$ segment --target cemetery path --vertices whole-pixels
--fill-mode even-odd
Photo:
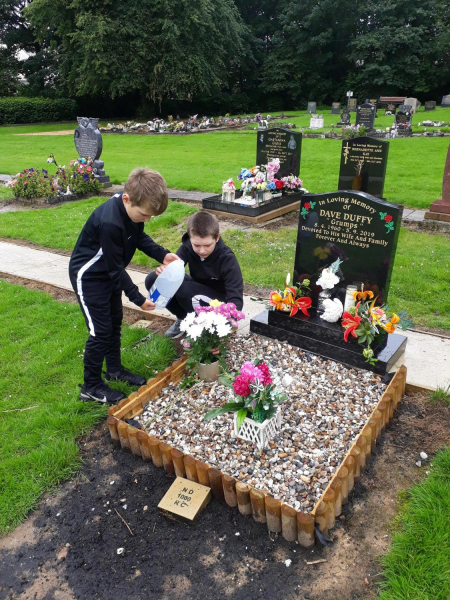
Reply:
[[[423,478],[427,464],[419,469],[415,464],[422,450],[430,457],[450,440],[450,415],[445,406],[431,404],[418,394],[405,397],[356,487],[332,535],[334,542],[332,547],[307,550],[276,537],[270,540],[266,528],[213,499],[193,525],[169,520],[158,512],[157,505],[173,481],[165,472],[113,446],[103,424],[79,442],[84,465],[79,475],[56,493],[45,498],[29,519],[0,541],[0,597],[25,600],[51,598],[56,600],[120,598],[156,600],[212,600],[225,597],[241,600],[271,597],[286,600],[361,600],[375,600],[381,576],[379,558],[389,550],[391,538],[390,523],[397,511],[399,493]]]
[[[405,355],[401,362],[407,366],[408,370],[407,382],[420,387],[431,388],[447,388],[450,383],[450,337],[435,335],[410,330],[401,333],[409,338]],[[56,253],[8,242],[0,241],[0,259],[1,271],[7,274],[52,285],[72,292],[68,272],[69,255],[61,253]],[[253,301],[247,294],[244,298],[244,312],[247,318],[239,323],[239,333],[247,333],[249,329],[249,322],[252,317],[265,310],[265,304]],[[127,269],[135,284],[139,286],[142,293],[146,296],[145,283],[146,272],[132,269]],[[152,315],[169,319],[173,319],[172,315],[166,310],[158,311],[154,310]],[[123,305],[134,310],[140,310],[123,295]],[[258,290],[252,289],[251,293],[256,294]]]

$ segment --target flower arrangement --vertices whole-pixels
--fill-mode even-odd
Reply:
[[[69,186],[72,193],[79,194],[90,192],[99,192],[100,186],[94,175],[92,157],[86,158],[79,158],[70,162],[68,167],[63,166],[59,168],[56,173],[56,177],[58,182],[64,190]]]
[[[290,274],[288,274],[286,278],[284,291],[279,291],[281,290],[271,292],[268,303],[271,309],[290,313],[289,316],[291,317],[298,313],[299,309],[305,316],[310,316],[307,310],[311,307],[312,299],[303,295],[310,291],[309,287],[310,281],[306,279],[301,282],[296,286],[289,286],[290,278]]]
[[[343,137],[347,139],[351,139],[356,137],[363,136],[365,135],[367,131],[366,127],[365,127],[361,125],[349,125],[347,126],[342,128],[341,132]]]
[[[356,338],[359,344],[367,344],[363,352],[366,362],[373,365],[378,360],[374,358],[374,353],[371,345],[377,336],[384,331],[388,334],[394,333],[396,326],[400,326],[404,331],[409,326],[413,325],[412,321],[408,318],[405,311],[401,311],[399,314],[393,313],[388,317],[388,307],[383,305],[376,305],[376,297],[372,291],[355,291],[353,297],[357,304],[344,313],[342,317],[342,325],[345,330],[344,335],[344,339],[347,343],[350,335]]]
[[[224,303],[213,299],[207,307],[197,307],[194,312],[189,313],[180,325],[180,330],[186,333],[186,337],[181,343],[189,355],[187,365],[191,370],[196,363],[210,364],[218,359],[225,370],[227,368],[224,359],[226,352],[225,343],[237,326],[239,321],[245,318],[244,312],[238,311],[233,303]]]
[[[276,405],[284,400],[286,396],[281,394],[273,383],[268,365],[261,360],[257,360],[244,362],[238,373],[221,375],[218,379],[225,385],[231,388],[236,399],[206,414],[204,418],[208,420],[229,412],[237,412],[237,424],[238,430],[247,416],[259,424],[275,416],[277,409]]]
[[[256,166],[250,169],[242,168],[237,178],[242,181],[241,188],[245,195],[254,195],[257,190],[265,191],[274,194],[283,190],[294,191],[301,191],[303,184],[302,180],[293,175],[288,176],[281,179],[276,178],[275,175],[280,169],[280,158],[274,158],[265,165]]]
[[[53,197],[57,195],[60,188],[56,177],[49,175],[48,171],[44,169],[41,170],[30,168],[24,170],[16,175],[7,185],[12,189],[15,197],[29,198],[28,199],[44,197]]]

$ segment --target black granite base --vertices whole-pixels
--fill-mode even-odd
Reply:
[[[373,347],[377,361],[373,366],[366,362],[362,354],[363,346],[353,341],[345,342],[343,338],[343,329],[339,323],[328,323],[315,316],[309,318],[302,316],[292,318],[285,314],[275,311],[265,311],[250,320],[250,332],[282,341],[286,341],[295,346],[323,357],[354,367],[366,369],[383,375],[392,368],[405,350],[407,338],[397,334],[384,335]]]
[[[299,193],[275,196],[271,199],[255,207],[245,206],[241,206],[238,202],[232,203],[222,202],[222,196],[218,195],[203,199],[202,202],[202,208],[251,217],[256,217],[277,209],[299,201],[303,197],[303,192],[297,192]],[[243,194],[239,189],[236,193],[236,200]]]
[[[110,181],[110,177],[106,175],[96,175],[95,178],[96,179],[98,183],[102,184],[104,188],[107,188],[112,187],[112,183]]]

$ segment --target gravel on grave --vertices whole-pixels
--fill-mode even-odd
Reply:
[[[281,405],[282,415],[281,430],[264,451],[259,451],[254,444],[234,437],[233,415],[229,413],[209,421],[204,421],[203,414],[231,399],[232,391],[219,382],[210,383],[200,382],[188,391],[172,384],[161,392],[160,396],[145,406],[142,414],[138,418],[148,433],[166,441],[176,448],[219,469],[223,472],[266,492],[299,510],[311,512],[386,388],[378,375],[368,371],[354,369],[300,350],[290,345],[248,334],[234,338],[229,343],[227,363],[231,372],[237,371],[244,361],[260,358],[269,364],[274,383],[288,396]],[[292,377],[291,385],[283,387],[281,381],[286,373]]]

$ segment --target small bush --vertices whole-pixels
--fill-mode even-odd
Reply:
[[[0,98],[0,124],[16,124],[27,123],[52,122],[70,120],[76,117],[77,109],[77,104],[74,100],[62,98],[60,99],[36,98],[14,97],[8,97],[6,98]]]

